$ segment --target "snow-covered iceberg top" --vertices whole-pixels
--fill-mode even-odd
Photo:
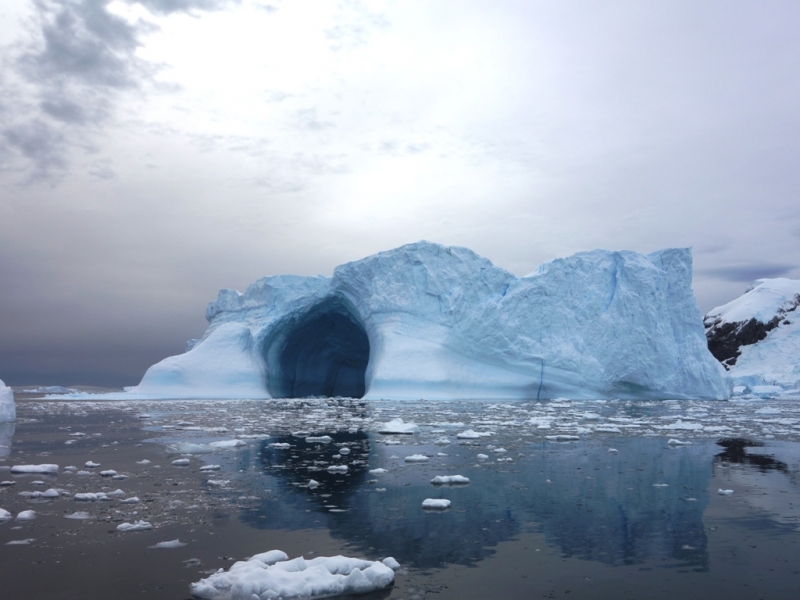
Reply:
[[[670,249],[648,254],[596,250],[549,262],[527,277],[516,277],[466,248],[418,242],[336,267],[332,277],[271,276],[259,280],[242,293],[223,289],[207,309],[208,330],[185,354],[168,358],[151,367],[131,394],[167,397],[255,397],[348,396],[374,398],[728,398],[731,386],[722,367],[708,351],[701,316],[691,290],[692,261],[689,249]]]
[[[729,370],[738,391],[757,393],[771,386],[783,391],[797,391],[800,387],[800,322],[800,280],[776,278],[756,280],[743,295],[724,305],[710,310],[704,320],[710,350]]]
[[[0,423],[4,423],[13,422],[16,418],[16,412],[13,392],[11,388],[6,386],[2,380],[0,380]]]
[[[333,596],[365,594],[386,588],[394,582],[394,565],[399,566],[393,558],[386,558],[383,562],[369,561],[341,556],[315,558],[308,560],[301,557],[289,560],[287,555],[278,549],[252,556],[249,560],[235,562],[226,573],[222,568],[216,573],[191,585],[191,594],[198,598],[212,600],[294,599],[299,600],[311,600]]]

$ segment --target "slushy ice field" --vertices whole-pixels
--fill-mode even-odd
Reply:
[[[368,597],[405,599],[494,598],[800,598],[800,405],[796,400],[652,401],[367,401],[339,398],[279,400],[107,401],[51,400],[20,394],[17,424],[0,426],[0,507],[11,515],[0,522],[0,558],[3,598],[191,598],[189,585],[254,554],[279,548],[293,558],[342,555],[377,561],[391,556],[400,564],[393,586]],[[14,465],[58,464],[58,473],[11,473]],[[451,501],[448,509],[424,509],[427,499]],[[435,477],[457,476],[461,483],[435,484]],[[143,523],[151,527],[123,532],[119,525]]]

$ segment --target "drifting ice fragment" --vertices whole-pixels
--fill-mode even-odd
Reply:
[[[722,488],[718,489],[718,494],[721,495],[732,495],[734,492],[734,490],[728,489],[720,489]]]
[[[470,483],[469,478],[461,475],[454,475],[450,476],[437,476],[432,479],[431,483],[435,485],[454,484],[466,484]]]
[[[382,424],[378,427],[378,433],[385,434],[420,434],[420,429],[415,423],[405,423],[402,418],[398,418]]]
[[[404,461],[408,463],[423,463],[429,461],[429,457],[421,454],[414,454],[404,458]]]
[[[422,504],[423,509],[440,510],[448,509],[451,505],[451,501],[446,499],[434,499],[428,498],[423,501]]]
[[[59,466],[55,464],[42,464],[38,465],[13,465],[10,472],[17,474],[58,474]]]
[[[130,532],[150,530],[154,527],[149,522],[142,520],[138,520],[133,523],[129,523],[125,522],[118,525],[116,529],[121,532]]]
[[[220,569],[217,573],[190,585],[191,595],[204,600],[241,600],[289,598],[297,600],[312,600],[334,596],[366,594],[386,588],[393,583],[395,575],[392,568],[382,563],[341,556],[315,558],[307,560],[302,557],[289,560],[287,555],[281,551],[273,550],[233,564],[227,572]]]

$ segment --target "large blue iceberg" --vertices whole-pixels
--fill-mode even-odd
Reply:
[[[669,249],[649,254],[596,250],[549,262],[525,277],[517,277],[465,248],[418,242],[336,267],[332,277],[272,276],[258,280],[243,293],[223,289],[207,309],[208,328],[201,340],[191,342],[185,354],[169,357],[149,368],[139,385],[129,391],[166,397],[276,397],[343,396],[377,398],[728,398],[732,388],[724,369],[708,350],[702,320],[691,289],[692,266],[690,249]]]

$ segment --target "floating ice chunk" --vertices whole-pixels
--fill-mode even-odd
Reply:
[[[0,508],[0,520],[12,519],[12,513],[4,509]]]
[[[171,453],[184,454],[200,454],[213,452],[215,450],[209,445],[186,442],[182,442],[180,443],[174,444],[167,446],[167,451]],[[149,460],[148,463],[139,462],[139,464],[149,464]]]
[[[106,501],[111,499],[105,493],[101,492],[95,493],[76,493],[73,498],[77,501]]]
[[[492,451],[496,453],[502,454],[507,452],[507,450],[506,449],[501,447],[502,448],[494,448]]]
[[[380,424],[377,431],[382,434],[420,434],[420,429],[415,423],[405,423],[402,418],[396,418],[386,423]]]
[[[602,425],[594,428],[594,431],[600,433],[621,433],[621,431],[618,427],[607,425]]]
[[[100,466],[100,463],[92,462],[94,461],[88,460],[90,461],[86,461],[84,466],[87,468],[95,468]]]
[[[384,443],[386,445],[399,445],[402,443],[396,440],[385,440]]]
[[[227,486],[230,482],[230,480],[211,480],[211,479],[207,481],[207,484],[212,487],[223,487]]]
[[[210,447],[218,449],[230,449],[240,447],[246,445],[246,442],[238,439],[231,440],[225,440],[221,441],[213,442],[209,444]]]
[[[335,465],[327,467],[327,471],[330,473],[338,473],[343,474],[348,472],[348,467],[345,465]]]
[[[4,480],[6,481],[0,481],[0,487],[11,486],[16,485],[16,481]]]
[[[404,459],[405,462],[410,463],[424,463],[429,461],[429,457],[421,454],[413,454],[415,455],[406,456]]]
[[[140,499],[138,497],[134,496],[135,497],[132,497],[120,500],[121,505],[122,504],[136,504],[140,503]]]
[[[28,538],[28,539],[17,540],[13,540],[6,543],[6,545],[28,545],[32,543],[36,539],[32,538]]]
[[[431,483],[435,485],[452,484],[466,484],[470,483],[469,478],[461,475],[454,475],[450,476],[437,476],[432,479]]]
[[[387,557],[381,561],[384,565],[395,571],[401,567],[400,563],[392,557]]]
[[[269,447],[277,449],[288,449],[292,447],[292,445],[288,443],[271,443],[270,442]]]
[[[60,494],[59,490],[51,488],[43,492],[38,491],[30,492],[20,492],[20,496],[31,498],[59,498]]]
[[[92,518],[89,512],[81,511],[77,511],[70,514],[65,515],[64,514],[65,518],[79,520],[87,520]]]
[[[10,387],[6,386],[2,380],[0,380],[0,423],[8,423],[13,422],[16,418],[16,410],[13,391]]]
[[[436,440],[435,440],[434,444],[441,445],[447,445],[451,443],[448,437],[441,437]]]
[[[89,476],[94,474],[91,471],[81,470],[80,470],[76,472],[76,475],[81,476]]]
[[[221,469],[221,465],[212,464],[210,465],[205,465],[199,468],[200,472],[207,471],[217,471]]]
[[[758,409],[753,412],[758,415],[778,415],[782,413],[782,410],[772,407],[766,407]]]
[[[190,464],[190,460],[186,458],[181,458],[183,459],[176,459],[172,461],[171,462],[172,465],[177,466],[187,466]]]
[[[436,499],[428,498],[422,501],[422,505],[423,509],[442,510],[450,508],[451,504],[451,501],[446,499]]]
[[[544,436],[547,440],[559,442],[576,441],[580,440],[579,436],[574,435],[558,434],[559,435],[554,435]]]
[[[348,455],[352,452],[351,451],[349,448],[345,447],[339,449],[339,454],[342,455]]]
[[[204,600],[242,600],[288,598],[299,600],[309,600],[334,596],[366,594],[386,588],[393,583],[395,575],[393,569],[382,563],[341,556],[329,557],[319,557],[309,560],[300,557],[292,560],[278,557],[277,552],[253,556],[250,560],[235,562],[227,572],[223,570],[190,585],[191,595]]]
[[[732,495],[734,492],[734,490],[730,489],[720,489],[722,488],[718,489],[718,494],[721,495]]]
[[[369,473],[374,475],[383,474],[387,472],[388,472],[388,470],[383,468],[377,468],[375,469],[369,470]]]
[[[107,496],[112,497],[120,497],[125,495],[125,494],[124,490],[118,489],[111,492],[107,492]]]
[[[138,520],[133,523],[126,522],[122,523],[117,526],[116,530],[122,532],[130,532],[150,530],[153,528],[151,523],[143,520]]]
[[[308,481],[307,487],[310,489],[314,489],[320,486],[319,482],[313,479],[312,479]]]
[[[147,459],[142,459],[144,460],[136,461],[136,464],[145,465],[150,464],[151,462],[151,461]]]
[[[654,486],[652,487],[669,487],[669,484],[663,483],[657,483],[652,485]]]
[[[323,443],[327,444],[333,441],[330,436],[325,435],[323,436],[310,436],[305,438],[306,443]]]
[[[26,510],[19,513],[16,518],[18,520],[33,520],[36,516],[36,512],[33,510]]]
[[[41,464],[37,465],[13,465],[10,472],[17,474],[58,474],[59,466],[56,464]]]
[[[618,449],[614,448],[608,448],[608,452],[612,454],[616,454],[618,453]]]
[[[456,434],[457,439],[478,439],[484,437],[488,437],[493,434],[490,432],[479,432],[469,429]]]
[[[692,445],[692,441],[683,441],[676,439],[671,439],[666,443],[671,446],[675,446]]]
[[[485,454],[479,453],[476,458],[479,460],[485,460],[489,458],[489,456]]]
[[[662,426],[653,426],[656,428],[654,429],[667,430],[701,431],[704,428],[702,424],[698,422],[691,421],[685,422],[679,419],[674,423]]]
[[[100,475],[104,477],[112,477],[117,475],[118,473],[114,470],[105,470],[100,472]]]
[[[182,542],[178,539],[167,541],[157,543],[153,546],[150,546],[150,548],[161,549],[170,549],[182,547],[187,545],[186,543]]]

